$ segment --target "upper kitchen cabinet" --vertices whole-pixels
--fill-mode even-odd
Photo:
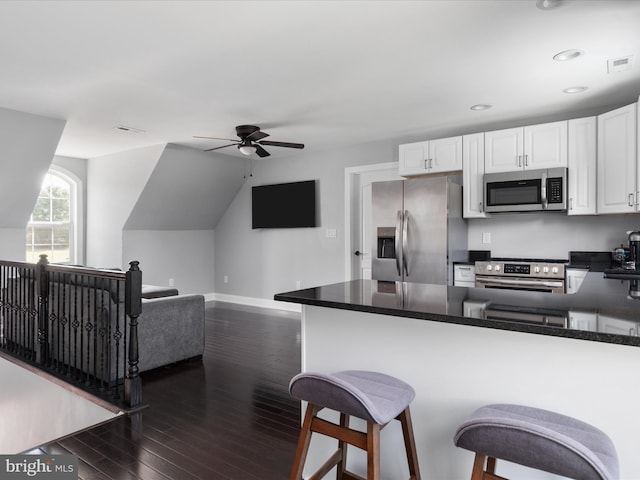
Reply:
[[[483,177],[485,165],[484,160],[484,133],[477,133],[463,136],[463,218],[484,218],[490,216],[483,211]]]
[[[399,173],[403,176],[411,176],[462,170],[462,136],[453,137],[399,145]]]
[[[596,197],[596,131],[597,117],[588,117],[577,119],[569,120],[568,127],[568,215],[596,215]]]
[[[566,167],[568,160],[567,152],[568,130],[568,121],[561,121],[524,127],[513,128],[489,132],[485,132],[485,173],[495,173],[513,171],[523,169],[538,169],[560,167]]]
[[[637,160],[636,154],[637,102],[630,105],[599,115],[597,121],[597,210],[597,214],[626,213],[638,211],[639,193],[638,195]]]

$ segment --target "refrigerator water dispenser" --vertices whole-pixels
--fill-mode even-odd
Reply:
[[[395,239],[396,231],[395,227],[378,227],[377,232],[377,258],[396,258]]]

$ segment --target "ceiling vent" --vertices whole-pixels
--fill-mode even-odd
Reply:
[[[608,59],[607,63],[608,74],[619,72],[630,70],[632,68],[632,64],[633,56],[629,56],[616,59]]]
[[[130,133],[134,133],[139,134],[146,133],[145,130],[140,129],[126,126],[122,125],[119,125],[114,127],[114,129]]]

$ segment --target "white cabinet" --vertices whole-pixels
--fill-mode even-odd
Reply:
[[[485,133],[485,173],[492,173],[505,172],[523,169],[537,169],[561,167],[566,167],[568,159],[567,151],[568,131],[567,121],[549,123],[494,131]]]
[[[572,294],[578,291],[588,272],[588,269],[570,268],[565,269],[566,281],[565,283],[566,287],[566,294]]]
[[[637,103],[629,105],[598,116],[597,135],[598,140],[597,153],[597,213],[601,214],[634,212],[638,210],[638,174],[636,150]]]
[[[484,164],[484,133],[479,133],[463,136],[463,211],[463,218],[482,218],[491,216],[483,212],[483,177],[485,165]]]
[[[399,173],[403,176],[421,175],[428,174],[462,170],[462,136],[452,137],[408,144],[399,145]]]
[[[568,215],[595,215],[597,211],[596,198],[596,131],[597,117],[592,117],[568,120]]]
[[[486,301],[468,300],[463,300],[463,313],[465,317],[476,318],[484,318],[484,312],[486,308],[490,303]]]
[[[475,287],[475,265],[461,264],[455,264],[454,267],[454,286]]]
[[[615,312],[602,311],[598,313],[598,331],[600,332],[623,335],[638,336],[638,323],[633,319],[629,319],[618,316]]]
[[[595,311],[581,310],[569,310],[569,328],[578,330],[589,331],[593,332],[597,331],[597,325],[598,315]]]

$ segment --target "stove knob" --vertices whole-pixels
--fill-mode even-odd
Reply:
[[[557,274],[559,271],[558,267],[553,267],[552,270],[551,270],[553,274]]]
[[[495,271],[497,272],[500,271],[500,265],[496,265],[495,267]]]
[[[543,273],[547,273],[549,272],[549,268],[545,266],[544,268],[543,266]]]
[[[487,271],[491,271],[492,269],[492,265],[487,265],[486,268]]]
[[[540,273],[540,268],[539,266],[535,266],[534,269],[534,273]]]

